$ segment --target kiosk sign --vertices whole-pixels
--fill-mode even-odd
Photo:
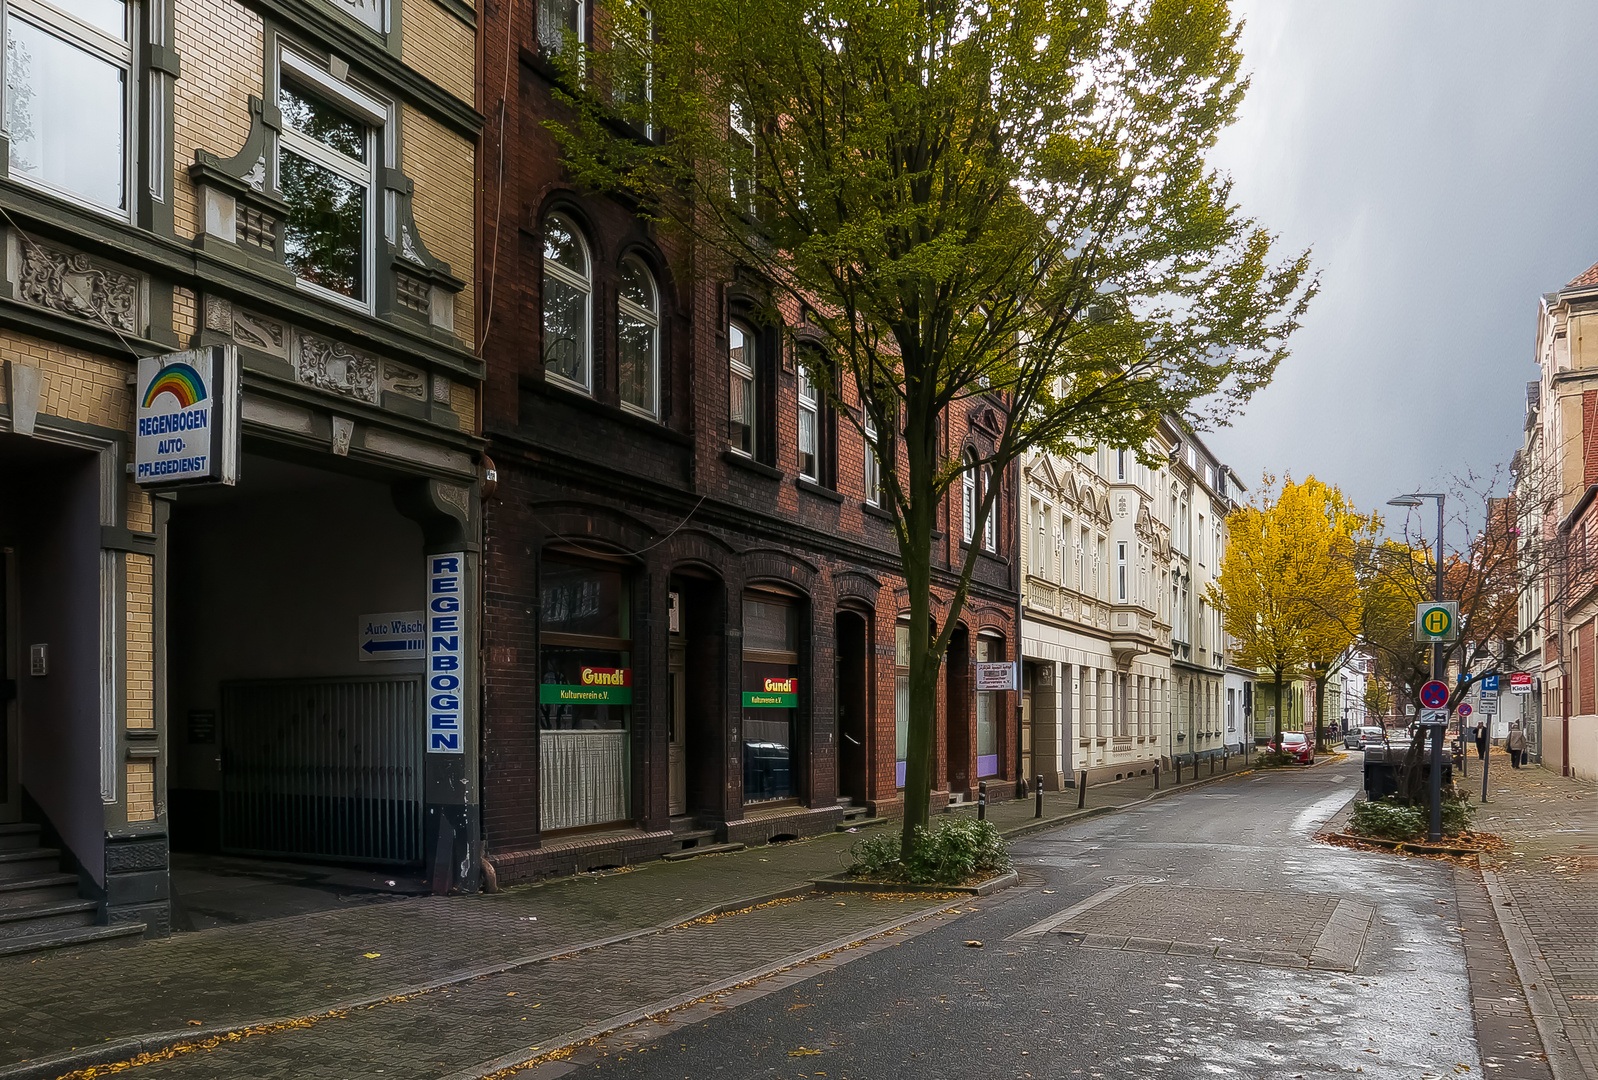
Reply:
[[[140,359],[137,366],[135,412],[134,478],[138,484],[152,486],[200,483],[235,484],[238,476],[240,375],[237,351],[235,346],[214,346]]]

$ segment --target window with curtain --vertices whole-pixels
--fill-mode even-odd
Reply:
[[[819,454],[818,449],[820,422],[819,400],[806,363],[803,358],[798,366],[797,383],[798,421],[798,447],[799,469],[801,476],[813,481],[819,479]]]
[[[631,709],[631,649],[628,581],[618,569],[547,557],[540,565],[539,673],[540,828],[546,832],[619,822],[629,818],[630,758],[628,735]]]
[[[977,772],[979,779],[996,775],[999,770],[997,744],[995,691],[977,691],[976,696],[976,732]],[[978,637],[975,647],[976,662],[985,663],[998,659],[999,650],[996,642],[991,639]]]
[[[801,793],[798,779],[794,774],[794,752],[797,693],[774,689],[774,685],[799,678],[799,607],[791,600],[762,593],[743,597],[742,688],[744,692],[742,716],[744,802],[757,802],[790,799]],[[771,704],[774,695],[788,704]]]
[[[755,452],[755,419],[756,413],[754,355],[754,338],[748,328],[737,322],[731,322],[728,328],[729,354],[729,444],[732,451],[752,457]]]
[[[115,0],[60,0],[56,3],[31,2],[5,4],[5,94],[10,176],[124,218],[130,216],[128,135],[135,85],[131,33],[132,5]]]
[[[618,353],[619,396],[624,407],[651,417],[659,416],[659,295],[649,271],[634,257],[622,262],[621,286],[618,298]]]
[[[552,214],[545,221],[542,290],[543,314],[543,354],[546,376],[585,393],[591,392],[591,263],[585,239],[570,219],[560,214]]]
[[[1127,544],[1123,542],[1117,542],[1117,600],[1122,603],[1127,602]]]
[[[584,0],[538,0],[538,37],[540,46],[549,54],[559,54],[564,48],[569,36],[580,46],[585,40]]]

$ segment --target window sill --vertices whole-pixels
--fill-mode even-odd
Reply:
[[[795,486],[800,490],[824,499],[840,504],[844,499],[843,495],[812,480],[801,476],[795,480]]]
[[[729,449],[723,451],[721,456],[723,461],[769,479],[781,480],[784,475],[781,471],[740,453]]]
[[[875,517],[885,522],[892,523],[894,519],[893,513],[875,504],[862,501],[862,509],[865,514],[869,516]]]

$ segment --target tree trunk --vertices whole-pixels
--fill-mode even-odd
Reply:
[[[1325,688],[1329,680],[1329,673],[1316,676],[1316,706],[1315,739],[1311,753],[1318,753],[1324,736],[1325,722]]]
[[[936,522],[937,418],[913,396],[906,404],[905,442],[907,467],[901,486],[905,502],[898,508],[903,526],[898,538],[910,615],[909,702],[904,817],[901,845],[902,856],[909,857],[917,829],[930,824],[930,800],[936,764],[937,682],[943,658],[931,648],[942,627],[933,626],[931,611],[932,569],[932,536]],[[945,623],[959,618],[960,605],[951,604]]]
[[[1283,669],[1279,667],[1274,669],[1274,695],[1275,699],[1274,736],[1274,744],[1277,752],[1281,752],[1284,717],[1282,700],[1283,690]]]

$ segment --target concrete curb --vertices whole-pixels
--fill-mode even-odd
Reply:
[[[386,1000],[433,991],[481,977],[658,933],[697,919],[722,914],[774,900],[807,894],[813,890],[809,882],[799,882],[769,892],[709,906],[646,928],[556,948],[494,964],[453,973],[441,978],[319,1007],[314,1013],[266,1018],[120,1038],[92,1047],[0,1068],[0,1080],[54,1080],[59,1076],[92,1067],[113,1064],[144,1054],[197,1043],[258,1028],[268,1028],[379,1004]]]
[[[1553,976],[1538,952],[1518,906],[1508,903],[1510,897],[1494,871],[1488,868],[1485,857],[1478,854],[1479,870],[1541,1041],[1546,1059],[1555,1080],[1587,1080],[1584,1069],[1571,1055],[1563,1019],[1548,988],[1553,985]]]
[[[1049,818],[1033,820],[1000,832],[1006,840],[1014,840],[1030,834],[1055,828],[1078,821],[1140,806],[1198,788],[1249,775],[1255,771],[1252,767],[1233,773],[1226,773],[1188,782],[1179,787],[1167,788],[1151,792],[1143,798],[1127,803],[1108,806],[1090,807]]]
[[[929,895],[954,893],[975,896],[986,896],[1017,883],[1019,879],[1018,873],[1012,870],[973,886],[920,885],[907,883],[888,883],[860,881],[841,875],[826,878],[812,879],[811,884],[816,891],[823,893],[892,893],[918,895],[923,894]]]
[[[948,909],[948,903],[940,903],[937,907],[910,918],[895,919],[760,966],[741,973],[606,1019],[580,1029],[557,1036],[535,1054],[528,1051],[514,1052],[450,1075],[444,1080],[476,1080],[499,1071],[525,1065],[570,1046],[600,1037],[649,1017],[674,1010],[705,997],[730,990],[744,983],[769,977],[790,968],[941,914]]]

